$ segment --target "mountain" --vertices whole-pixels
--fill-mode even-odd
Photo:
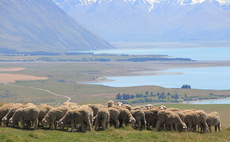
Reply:
[[[49,0],[0,0],[0,49],[11,49],[19,51],[45,51],[54,52],[71,51],[82,50],[103,49],[107,49],[114,48],[110,44],[98,36],[88,30],[78,23],[75,19],[71,17],[54,3],[53,1]]]
[[[109,41],[197,41],[230,40],[230,0],[53,0],[54,2],[73,17],[79,20],[80,23],[92,31]]]

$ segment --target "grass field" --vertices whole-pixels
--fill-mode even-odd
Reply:
[[[148,130],[138,131],[128,127],[128,128],[117,129],[111,128],[107,130],[103,131],[96,131],[84,133],[78,132],[71,133],[69,132],[65,132],[57,130],[42,130],[40,129],[35,131],[29,130],[23,130],[11,128],[6,128],[0,127],[0,141],[3,142],[60,142],[74,142],[78,141],[93,142],[102,141],[106,142],[110,141],[111,142],[115,141],[120,142],[120,141],[129,142],[140,142],[138,141],[145,142],[229,142],[230,138],[230,128],[223,128],[223,132],[215,132],[204,134],[197,133],[191,132],[185,132],[181,133],[177,132],[167,132],[165,131],[157,132],[154,130]]]
[[[220,114],[222,123],[222,132],[215,132],[203,134],[196,132],[184,132],[180,133],[171,131],[171,132],[164,131],[156,132],[155,129],[139,131],[134,129],[130,127],[122,128],[118,129],[110,128],[104,131],[95,131],[83,133],[81,132],[75,132],[73,133],[64,131],[56,130],[46,130],[42,129],[34,130],[21,130],[17,128],[0,127],[0,142],[36,142],[40,141],[45,142],[66,142],[83,141],[87,142],[106,141],[113,141],[136,142],[140,141],[147,142],[230,142],[230,122],[229,124],[230,116],[230,105],[198,105],[176,104],[166,104],[166,107],[175,107],[183,109],[188,109],[192,108],[205,110],[207,112],[216,111]]]

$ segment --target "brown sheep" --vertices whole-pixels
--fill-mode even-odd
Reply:
[[[21,129],[23,129],[25,122],[30,122],[31,120],[34,125],[34,128],[36,131],[38,123],[39,112],[40,112],[38,108],[36,107],[30,106],[32,107],[27,107],[18,109],[10,119],[9,121],[11,125],[12,123],[13,127],[19,120],[21,124]]]
[[[134,125],[136,122],[135,118],[134,118],[129,110],[118,106],[112,106],[115,108],[119,110],[120,112],[119,120],[120,126],[120,127],[124,124],[126,126],[129,124]]]
[[[56,121],[60,120],[65,114],[66,112],[70,110],[70,108],[65,106],[59,106],[61,107],[53,108],[50,110],[48,112],[44,117],[42,120],[42,123],[43,127],[47,128],[47,125],[49,125],[51,130],[53,129],[53,125],[55,125],[55,130],[56,128]]]
[[[178,126],[182,125],[183,129],[186,129],[187,127],[183,121],[182,123],[182,121],[179,116],[179,115],[172,111],[162,110],[158,112],[158,119],[156,127],[157,132],[158,131],[160,131],[160,127],[162,124],[166,124],[164,125],[168,126],[168,128],[166,129],[171,130],[171,127],[169,126],[173,126],[174,124],[175,128],[174,130],[177,131]]]
[[[221,122],[219,114],[216,112],[212,112],[208,114],[207,115],[207,124],[209,128],[209,131],[212,132],[211,127],[214,126],[215,126],[215,132],[217,132],[217,127],[220,132],[221,130]]]
[[[90,113],[90,117],[89,118],[92,125],[93,123],[93,119],[94,113],[92,108],[87,105],[83,105],[79,107],[79,109],[83,108],[81,109],[85,109]],[[88,126],[88,128],[89,128],[89,127]]]
[[[114,108],[111,107],[109,108],[108,109],[110,116],[110,127],[113,123],[116,129],[117,128],[119,127],[119,121],[120,111]]]
[[[155,129],[158,118],[157,115],[159,110],[157,109],[152,109],[148,110],[144,110],[145,114],[146,121],[147,129],[151,129],[150,128],[151,125],[153,129],[154,127]]]
[[[188,126],[188,130],[191,131],[196,131],[196,125],[197,125],[201,128],[201,132],[206,133],[207,131],[208,126],[207,123],[207,118],[206,114],[207,115],[204,111],[200,110],[196,110],[198,111],[193,111],[187,112],[185,118],[185,122]]]
[[[97,114],[94,118],[96,122],[95,123],[95,130],[96,130],[101,126],[104,131],[106,128],[107,130],[110,119],[110,114],[108,110],[108,108],[100,108],[97,113]]]
[[[42,120],[46,114],[47,114],[49,110],[53,108],[52,106],[44,104],[42,104],[38,106],[39,111],[40,109],[39,118],[38,119],[39,123],[42,123]]]
[[[135,119],[138,126],[137,129],[140,130],[142,128],[146,129],[145,128],[146,123],[145,114],[143,110],[134,110],[130,112],[132,113],[132,114]]]
[[[90,121],[90,113],[86,108],[82,108],[80,109],[70,110],[58,121],[58,125],[63,128],[64,127],[70,124],[71,124],[71,132],[74,132],[74,126],[77,124],[79,124],[84,132],[88,131],[87,130],[88,127],[90,132],[92,129],[92,125]]]

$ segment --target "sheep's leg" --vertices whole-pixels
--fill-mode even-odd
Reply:
[[[38,126],[38,119],[35,119],[34,124],[34,130],[36,130]]]
[[[98,120],[96,118],[95,125],[95,130],[97,130],[98,122]]]
[[[118,128],[119,126],[119,120],[117,118],[115,121],[115,127]]]
[[[53,130],[54,120],[51,120],[50,126],[50,130]]]
[[[160,129],[162,122],[161,120],[158,120],[156,126],[156,130],[159,131],[160,131]]]
[[[105,130],[106,128],[106,121],[104,120],[102,120],[102,129]]]
[[[74,121],[71,121],[71,132],[74,132]]]
[[[137,121],[138,125],[138,130],[140,130],[141,126],[141,121],[139,120]]]
[[[212,128],[212,122],[209,127],[209,131],[212,132],[211,126]]]
[[[24,121],[22,120],[20,120],[21,125],[21,129],[23,129],[24,125]]]
[[[221,129],[221,124],[219,124],[217,126],[220,133]]]

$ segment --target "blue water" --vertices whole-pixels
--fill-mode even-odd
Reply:
[[[226,99],[214,100],[210,100],[196,101],[189,103],[192,104],[230,104],[230,99],[228,98],[224,98]]]
[[[113,87],[129,87],[136,86],[153,85],[160,86],[168,88],[179,88],[184,84],[188,84],[194,89],[201,89],[222,90],[229,90],[230,88],[230,67],[213,67],[209,68],[192,68],[174,69],[166,70],[162,72],[169,73],[171,74],[169,75],[164,75],[166,74],[161,75],[149,76],[129,76],[109,77],[105,77],[108,79],[113,81],[104,82],[100,82],[90,83],[92,84],[96,84]]]
[[[142,55],[155,55],[153,54],[167,55],[172,57],[183,58],[190,58],[194,60],[230,60],[230,55],[229,57],[230,49],[230,48],[220,47],[216,48],[184,48],[166,49],[135,49],[129,50],[131,49],[122,49],[104,50],[98,50],[94,51],[94,50],[87,52],[92,52],[95,54],[105,53],[112,54],[123,54]]]

